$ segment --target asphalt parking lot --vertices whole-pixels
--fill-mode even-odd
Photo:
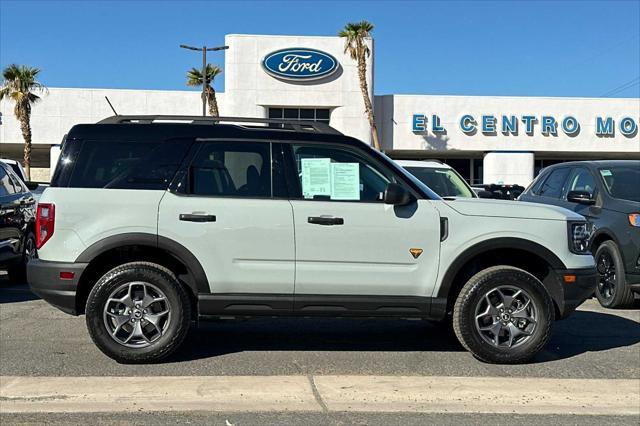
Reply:
[[[613,311],[601,308],[595,300],[589,300],[569,319],[556,323],[551,343],[530,364],[510,366],[480,363],[464,350],[449,331],[429,322],[404,320],[264,319],[203,323],[193,329],[180,351],[163,363],[151,365],[120,365],[105,356],[95,347],[87,333],[83,317],[71,317],[53,308],[32,294],[26,285],[12,286],[0,275],[0,376],[40,377],[121,376],[317,376],[328,375],[487,377],[575,379],[618,379],[637,380],[640,399],[640,308]],[[382,413],[375,416],[361,413],[353,417],[338,413],[316,413],[304,419],[318,424],[352,422],[389,424],[389,415]],[[474,423],[483,419],[490,422],[491,416],[450,415],[439,419],[444,423]],[[43,422],[42,414],[3,414],[4,420],[14,422]],[[294,414],[287,418],[271,413],[263,416],[265,423],[296,423]],[[420,418],[405,412],[390,423],[420,424]],[[206,419],[213,423],[227,421],[223,414],[207,418],[193,412],[193,423]],[[558,416],[541,417],[537,421],[572,422],[576,418]],[[122,420],[116,412],[96,419],[106,422]],[[153,424],[158,414],[148,413],[136,419]],[[585,417],[580,423],[601,423],[598,417]],[[613,422],[633,423],[639,419],[627,416]],[[64,422],[68,418],[52,416],[47,420]],[[261,417],[246,417],[254,423]]]

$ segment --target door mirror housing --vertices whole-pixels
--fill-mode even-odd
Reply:
[[[409,204],[414,201],[414,197],[410,193],[409,191],[402,186],[396,183],[389,183],[384,191],[383,200],[385,204],[397,205],[401,206]]]
[[[591,205],[595,204],[595,199],[592,198],[590,193],[586,191],[581,191],[570,191],[567,195],[567,201],[580,204]]]

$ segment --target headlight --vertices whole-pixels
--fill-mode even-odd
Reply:
[[[568,237],[569,241],[569,247],[570,251],[576,254],[589,254],[590,242],[593,227],[591,223],[585,222],[569,222],[569,226],[568,229],[569,233]]]
[[[640,213],[633,213],[628,215],[629,224],[635,227],[640,227]]]

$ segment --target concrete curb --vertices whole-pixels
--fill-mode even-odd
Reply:
[[[1,376],[0,381],[0,413],[184,411],[245,412],[321,411],[460,413],[572,414],[581,415],[618,415],[640,416],[640,380],[454,377],[388,376],[313,376],[313,382],[306,376],[112,377],[17,377]]]

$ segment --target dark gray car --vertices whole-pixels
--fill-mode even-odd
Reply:
[[[33,196],[26,186],[6,163],[0,162],[0,269],[7,269],[11,282],[26,282],[26,263],[36,255],[34,222],[35,223],[35,210],[36,202]]]
[[[599,278],[596,295],[603,306],[613,308],[630,306],[634,300],[634,293],[640,293],[640,161],[630,160],[610,160],[608,161],[585,161],[561,163],[545,168],[518,199],[523,201],[557,205],[579,213],[589,220],[594,226],[594,233],[591,243],[599,274]]]

